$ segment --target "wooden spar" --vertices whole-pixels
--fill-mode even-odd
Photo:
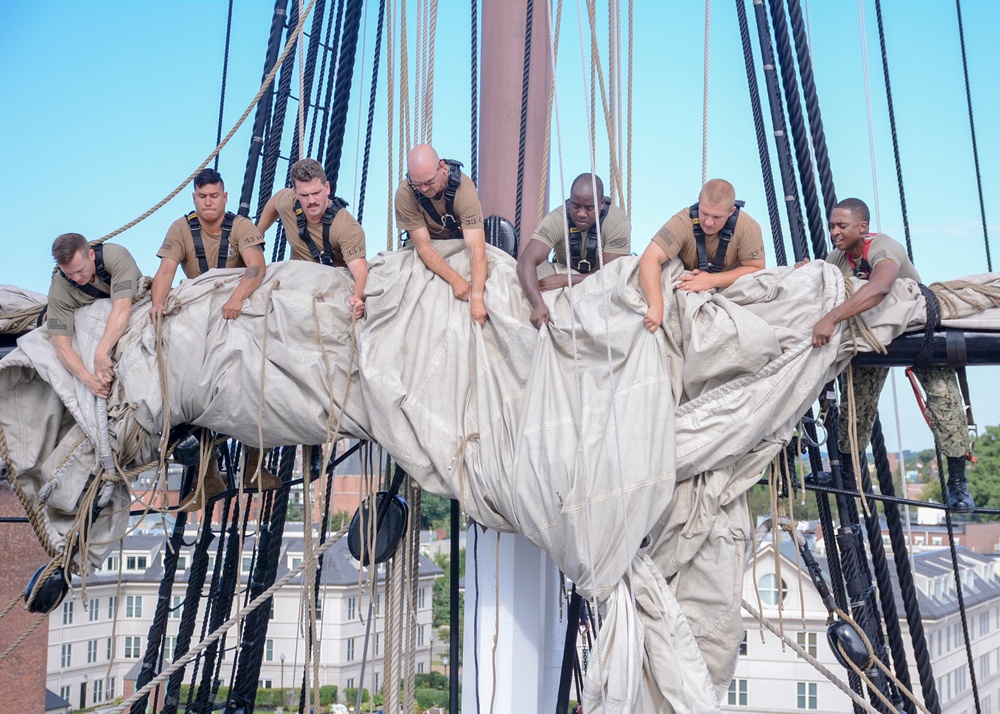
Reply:
[[[527,0],[483,0],[482,21],[482,56],[480,88],[480,171],[478,189],[485,215],[500,214],[516,224],[515,209]],[[537,225],[539,196],[543,186],[546,193],[545,212],[550,209],[548,197],[548,177],[542,175],[547,103],[551,72],[547,2],[535,0],[533,10],[523,191],[521,218],[521,242],[525,244]]]
[[[465,583],[464,642],[462,661],[462,711],[555,711],[566,622],[560,618],[559,571],[549,556],[520,535],[481,530],[476,538],[474,525],[468,530]],[[482,0],[482,62],[480,108],[480,167],[478,189],[485,215],[499,214],[516,223],[515,214],[527,0]],[[548,93],[551,73],[547,3],[535,0],[533,13],[521,219],[522,245],[530,238],[537,224],[540,191],[545,190],[545,212],[549,211],[548,177],[542,175]]]

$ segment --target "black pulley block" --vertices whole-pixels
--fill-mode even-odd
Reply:
[[[48,614],[55,610],[63,600],[70,588],[66,581],[62,567],[57,568],[42,580],[43,571],[49,566],[47,564],[39,567],[30,579],[25,589],[24,599],[27,604],[30,600],[29,611],[38,614]],[[34,592],[34,600],[31,599]]]
[[[372,497],[367,498],[357,510],[350,524],[348,534],[348,546],[352,556],[366,566],[370,565],[370,541],[372,526],[371,518],[384,512],[384,516],[377,519],[377,531],[375,539],[374,560],[376,564],[382,563],[394,554],[405,532],[408,515],[408,504],[402,496],[390,494],[386,491],[379,491],[376,495],[376,505],[374,514],[371,507]]]
[[[828,641],[833,652],[838,661],[846,668],[851,669],[848,663],[848,659],[861,669],[867,669],[869,662],[869,653],[861,636],[854,627],[844,620],[837,620],[828,627]]]

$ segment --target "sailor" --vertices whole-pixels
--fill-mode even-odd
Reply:
[[[488,316],[484,298],[487,269],[483,212],[474,184],[461,170],[460,162],[441,159],[430,145],[422,144],[414,147],[407,156],[408,175],[396,190],[394,202],[398,229],[407,231],[417,253],[425,266],[448,283],[458,299],[470,302],[471,318],[480,325],[485,324]],[[460,275],[446,263],[431,241],[440,239],[463,239],[470,254],[471,281]]]
[[[216,170],[206,168],[195,177],[192,193],[195,210],[172,223],[157,254],[162,261],[152,281],[150,319],[164,314],[166,300],[179,264],[188,278],[196,278],[211,269],[246,267],[241,281],[223,306],[222,313],[224,319],[234,319],[241,314],[243,301],[257,289],[263,280],[266,268],[263,250],[264,240],[254,224],[247,218],[226,211],[227,195],[222,177]]]
[[[306,260],[334,267],[349,269],[354,279],[354,290],[348,301],[348,309],[353,317],[364,316],[364,291],[368,273],[364,229],[346,208],[346,202],[331,195],[331,187],[322,165],[314,159],[301,159],[291,166],[292,188],[281,189],[270,198],[262,210],[257,225],[262,234],[280,217],[288,241],[292,250],[292,260]]]
[[[91,246],[83,236],[77,233],[66,233],[56,238],[52,247],[52,254],[59,269],[53,276],[48,294],[47,327],[57,354],[63,365],[99,398],[107,398],[114,378],[113,350],[126,329],[131,315],[132,300],[142,285],[143,277],[134,259],[126,248],[112,244]],[[112,301],[112,309],[93,358],[93,371],[89,370],[72,344],[75,331],[75,309],[107,297]]]
[[[868,206],[858,198],[848,198],[839,202],[831,214],[829,229],[835,249],[825,259],[839,268],[845,277],[855,276],[865,282],[850,298],[823,316],[813,328],[812,343],[816,348],[829,342],[838,324],[880,304],[890,292],[896,279],[900,277],[920,282],[920,277],[902,245],[883,233],[868,234],[870,215]],[[948,506],[955,512],[971,512],[975,502],[968,490],[965,468],[969,446],[968,431],[955,371],[945,366],[913,370],[926,392],[926,406],[933,433],[947,459],[948,471]],[[862,454],[867,447],[880,396],[888,371],[885,367],[855,367],[853,371],[854,401],[856,405],[858,448]],[[839,447],[842,468],[851,468],[851,446],[848,434],[848,404],[846,398],[841,405]]]
[[[664,305],[660,281],[660,265],[678,256],[687,271],[677,281],[675,288],[695,292],[729,287],[740,277],[763,269],[765,265],[761,228],[755,220],[742,210],[743,202],[735,200],[735,188],[727,181],[716,178],[705,183],[700,192],[698,202],[674,215],[655,235],[639,261],[640,285],[649,307],[643,321],[653,333],[661,326]]]
[[[631,252],[631,226],[627,214],[605,197],[602,179],[594,174],[584,172],[573,181],[569,199],[542,219],[528,243],[519,253],[517,271],[520,284],[532,308],[531,321],[536,328],[548,323],[550,313],[540,293],[579,283],[599,270],[601,266]],[[554,249],[555,264],[563,270],[539,279],[536,271]],[[601,250],[600,261],[598,254],[599,246]]]

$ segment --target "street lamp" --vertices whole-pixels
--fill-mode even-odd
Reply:
[[[282,699],[283,704],[285,695],[284,690],[284,668],[285,656],[282,652],[279,657],[280,663],[280,687],[282,691],[281,697]]]
[[[442,656],[442,660],[445,671],[444,674],[447,680],[448,676],[448,672],[449,658],[447,654]]]
[[[433,673],[433,653],[434,639],[433,635],[430,639],[430,653],[429,662],[430,660],[429,669]]]

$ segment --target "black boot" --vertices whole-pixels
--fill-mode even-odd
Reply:
[[[949,507],[953,512],[966,513],[971,512],[974,508],[974,501],[968,489],[967,479],[965,471],[966,461],[965,457],[947,457],[948,473],[948,487],[947,502]]]

